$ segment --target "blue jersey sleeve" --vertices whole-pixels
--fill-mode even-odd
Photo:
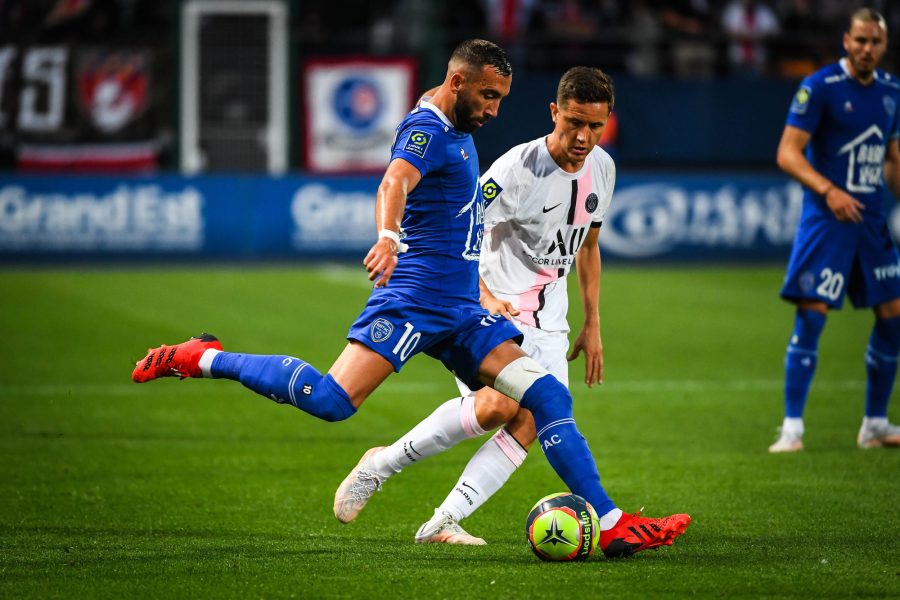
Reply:
[[[900,100],[900,94],[894,94],[892,105],[893,119],[892,124],[888,138],[892,140],[900,138],[900,113],[897,109],[898,100]],[[885,100],[886,108],[888,103]]]
[[[820,80],[811,76],[803,81],[795,94],[789,110],[786,124],[799,128],[809,133],[813,133],[820,122],[825,104],[825,89]]]
[[[392,149],[391,160],[402,158],[417,168],[423,177],[430,172],[440,169],[445,162],[446,152],[445,133],[442,128],[427,122],[413,120],[403,123],[398,130],[395,143]]]

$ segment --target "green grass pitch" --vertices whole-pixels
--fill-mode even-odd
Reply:
[[[900,592],[900,451],[856,449],[855,436],[861,418],[865,381],[863,356],[872,314],[848,309],[832,315],[821,342],[819,369],[807,410],[806,453],[770,457],[766,451],[780,422],[782,361],[793,312],[777,298],[782,267],[635,269],[611,263],[604,271],[601,299],[606,383],[592,391],[581,383],[582,363],[572,366],[576,418],[600,465],[604,485],[623,509],[655,515],[685,511],[695,520],[676,545],[615,562],[598,557],[581,564],[543,564],[532,555],[523,536],[524,521],[533,501],[564,488],[537,449],[504,489],[463,525],[490,542],[485,548],[414,545],[413,534],[445,495],[480,441],[469,441],[392,479],[353,524],[341,525],[332,515],[333,491],[366,448],[391,442],[456,391],[451,378],[439,364],[422,355],[376,392],[352,420],[330,425],[255,395],[234,382],[165,380],[139,386],[130,382],[131,367],[149,345],[178,342],[204,330],[218,335],[227,348],[248,352],[296,354],[324,370],[341,350],[346,329],[364,303],[368,286],[362,268],[214,267],[5,270],[0,278],[0,598],[96,597],[296,598],[515,598],[610,597],[820,598],[897,597]],[[890,415],[900,422],[900,408],[895,400]]]

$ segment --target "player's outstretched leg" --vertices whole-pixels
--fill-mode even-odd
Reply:
[[[289,404],[311,415],[330,422],[343,420],[355,414],[356,410],[346,392],[329,373],[323,376],[309,364],[297,358],[283,355],[258,355],[224,352],[221,345],[214,336],[204,333],[181,344],[150,349],[146,357],[138,363],[132,374],[132,380],[140,383],[163,377],[202,377],[223,378],[239,381],[246,387],[278,403]]]
[[[416,543],[441,543],[465,545],[486,545],[486,540],[471,535],[462,528],[454,516],[438,508],[431,519],[422,525],[417,532],[415,538]]]
[[[639,511],[633,515],[623,514],[612,529],[601,531],[599,544],[606,558],[624,558],[632,555],[637,552],[672,544],[675,538],[684,533],[691,520],[690,516],[686,514],[678,514],[661,518],[651,518],[641,517]]]
[[[158,348],[151,348],[143,359],[137,362],[132,374],[133,381],[137,383],[147,382],[162,377],[179,377],[183,379],[187,377],[203,377],[199,364],[200,358],[206,351],[211,349],[221,351],[223,347],[214,335],[203,333],[198,336],[192,337],[188,341],[172,346],[163,345]]]

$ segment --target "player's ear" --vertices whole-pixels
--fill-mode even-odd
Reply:
[[[556,123],[559,110],[557,104],[553,102],[551,102],[549,106],[550,106],[551,117],[553,122]]]
[[[465,75],[460,72],[454,72],[450,77],[449,83],[451,91],[456,94],[460,91],[465,83]]]

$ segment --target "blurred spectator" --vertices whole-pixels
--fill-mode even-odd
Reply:
[[[457,0],[451,4],[445,4],[438,16],[439,21],[446,30],[447,44],[452,45],[464,39],[491,37],[487,34],[488,28],[488,13],[485,0]]]
[[[782,0],[779,9],[782,34],[773,37],[769,44],[770,56],[775,74],[786,78],[801,79],[814,72],[823,64],[836,61],[831,59],[835,45],[836,34],[830,24],[823,20],[817,10],[817,0]]]
[[[516,43],[527,28],[533,11],[538,3],[537,0],[482,0],[487,17],[488,29],[492,38],[503,44]],[[456,13],[459,9],[459,5],[452,10]]]
[[[728,49],[729,63],[733,72],[747,74],[760,75],[766,71],[767,63],[766,43],[769,38],[779,32],[779,25],[777,17],[770,7],[756,0],[731,0],[726,6],[722,15],[722,26],[730,41]]]
[[[658,11],[665,36],[669,40],[670,54],[672,61],[671,68],[675,75],[681,77],[710,77],[715,73],[717,54],[712,40],[714,29],[711,9],[708,0],[652,0],[651,5]]]
[[[489,38],[496,41],[505,48],[513,64],[520,68],[525,61],[527,50],[524,35],[531,22],[533,13],[538,3],[538,0],[482,0],[487,20]],[[458,10],[455,4],[451,11]]]
[[[528,64],[541,70],[550,71],[564,70],[575,64],[592,64],[597,62],[597,53],[591,51],[599,41],[597,15],[592,4],[581,0],[539,0],[534,6],[526,35],[529,52],[527,58]]]
[[[626,59],[626,68],[630,74],[640,77],[648,77],[658,75],[661,69],[659,48],[661,33],[660,23],[656,13],[646,0],[635,0],[632,5],[630,24],[627,29],[628,35],[632,41],[632,48]]]

